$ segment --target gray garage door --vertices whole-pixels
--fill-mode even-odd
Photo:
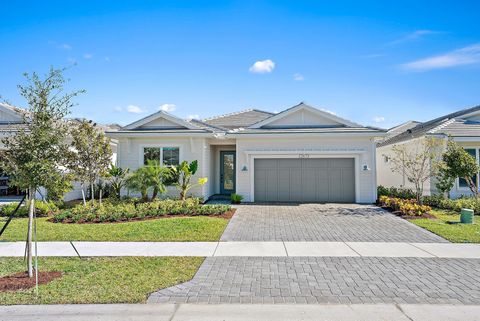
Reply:
[[[315,159],[256,159],[254,165],[254,181],[255,201],[260,202],[335,202],[342,203],[355,202],[355,179],[354,158],[317,158]]]

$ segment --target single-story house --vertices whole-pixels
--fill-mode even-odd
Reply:
[[[413,188],[413,184],[402,173],[393,173],[391,169],[392,165],[391,160],[394,154],[392,148],[396,145],[406,144],[408,148],[418,148],[426,138],[435,138],[443,140],[444,144],[441,144],[438,151],[439,157],[445,149],[447,141],[449,137],[465,148],[473,157],[480,161],[480,106],[475,107],[462,110],[421,123],[417,122],[408,122],[393,128],[394,134],[391,134],[392,130],[387,131],[387,135],[386,139],[377,144],[377,160],[378,184],[388,187],[400,187]],[[457,198],[463,195],[470,195],[471,193],[464,179],[458,178],[449,194],[453,198]],[[424,195],[431,195],[439,193],[435,185],[436,181],[433,177],[425,183],[424,190]],[[478,184],[479,174],[475,178]],[[398,132],[398,128],[404,129]]]
[[[5,149],[1,139],[14,134],[20,129],[25,127],[24,118],[24,114],[29,112],[24,109],[20,108],[4,103],[0,103],[0,150]],[[22,193],[16,187],[11,185],[9,178],[8,173],[4,173],[2,169],[0,169],[0,196],[17,196]],[[81,185],[79,182],[74,182],[73,185],[74,188],[69,192],[65,194],[64,199],[66,201],[82,198]],[[113,131],[119,128],[119,126],[115,124],[111,125],[107,125],[97,124],[97,128],[103,131],[110,130],[108,131]],[[116,164],[116,153],[117,143],[115,140],[111,140],[111,146],[113,154],[112,157],[112,164]],[[45,190],[41,190],[42,193],[37,195],[38,198],[44,198]],[[78,122],[80,119],[68,119],[65,121],[74,122]]]
[[[184,160],[200,162],[196,178],[207,177],[208,183],[195,189],[193,193],[206,199],[215,194],[229,195],[235,193],[242,195],[247,202],[344,202],[371,203],[376,200],[376,174],[375,153],[376,139],[384,137],[384,131],[376,128],[366,127],[340,117],[330,112],[313,108],[304,102],[278,113],[272,113],[255,109],[250,109],[201,120],[184,120],[163,111],[157,112],[123,127],[117,131],[106,132],[108,136],[118,140],[117,166],[133,170],[144,165],[148,159],[156,159],[166,166],[174,165]]]

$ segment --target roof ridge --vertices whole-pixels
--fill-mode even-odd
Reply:
[[[234,112],[223,114],[207,118],[202,119],[202,121],[207,121],[223,118],[240,114],[252,111],[256,111],[258,112],[272,114],[273,116],[273,113],[253,108],[249,108],[247,109],[246,109]]]

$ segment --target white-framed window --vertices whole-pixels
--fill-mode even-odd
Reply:
[[[464,147],[465,151],[475,158],[477,161],[477,163],[479,163],[480,151],[478,148],[476,148]],[[466,180],[463,178],[458,178],[457,183],[459,189],[469,189],[469,187]],[[478,187],[478,181],[479,175],[477,174],[472,177],[473,181],[477,184]]]
[[[145,146],[147,147],[143,147],[143,164],[146,165],[149,160],[158,160],[162,166],[174,166],[180,163],[180,147],[157,147],[153,146],[151,147]]]

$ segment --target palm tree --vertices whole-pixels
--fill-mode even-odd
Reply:
[[[166,187],[164,183],[169,174],[169,170],[166,168],[161,166],[158,161],[154,160],[149,160],[146,165],[137,169],[127,180],[126,184],[129,189],[135,191],[140,192],[142,201],[152,201],[157,197],[159,193],[166,193]],[[148,192],[152,189],[152,196],[150,200],[148,198]]]

